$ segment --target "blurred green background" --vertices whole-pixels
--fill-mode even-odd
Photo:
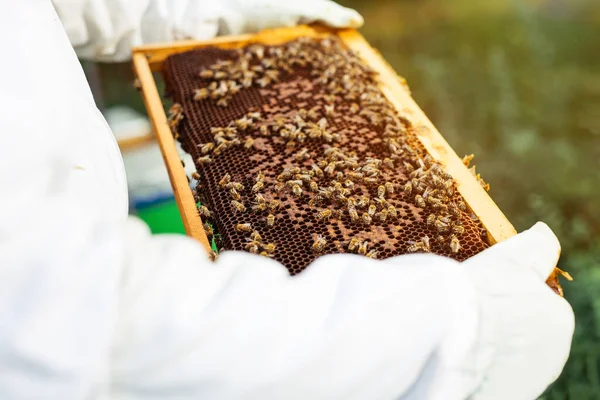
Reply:
[[[543,399],[600,399],[600,208],[597,204],[600,191],[600,1],[596,0],[364,0],[339,0],[342,4],[356,8],[365,18],[364,35],[408,82],[414,97],[459,155],[475,153],[478,171],[492,186],[490,194],[520,232],[540,220],[547,222],[561,240],[563,251],[559,266],[576,277],[574,282],[564,284],[566,296],[572,304],[577,317],[577,327],[570,359],[562,376],[544,395]],[[134,89],[123,90],[123,81],[130,80],[130,67],[106,66],[101,69],[104,106],[126,102],[143,111],[143,105]],[[172,219],[174,208],[168,208],[167,219]],[[161,213],[156,211],[151,217],[160,219]]]

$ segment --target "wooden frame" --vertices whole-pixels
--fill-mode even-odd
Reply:
[[[200,217],[175,145],[175,141],[167,123],[167,118],[152,73],[160,71],[164,61],[169,55],[207,46],[216,46],[224,48],[242,47],[251,43],[280,44],[301,36],[318,37],[334,34],[338,36],[348,48],[354,50],[363,60],[380,74],[382,91],[391,103],[417,127],[418,138],[431,156],[443,164],[456,181],[458,190],[469,207],[480,220],[488,233],[488,243],[493,244],[508,238],[516,234],[515,229],[439,132],[412,98],[403,78],[399,77],[391,67],[373,47],[354,29],[333,30],[318,26],[297,26],[297,27],[268,30],[255,34],[219,37],[208,41],[185,41],[169,44],[144,46],[133,49],[133,62],[135,72],[141,84],[142,95],[152,124],[153,124],[174,191],[176,199],[187,234],[198,240],[210,251],[210,244],[204,231]]]

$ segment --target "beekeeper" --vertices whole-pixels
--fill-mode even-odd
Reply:
[[[378,261],[355,255],[329,255],[320,258],[299,276],[291,277],[279,262],[246,253],[225,252],[212,264],[200,244],[183,236],[153,236],[141,221],[127,217],[127,191],[121,155],[110,131],[95,104],[71,43],[82,57],[104,60],[126,60],[133,44],[189,38],[205,39],[217,35],[318,20],[333,26],[360,26],[363,20],[356,12],[328,1],[190,0],[60,0],[50,1],[11,1],[0,13],[1,62],[0,231],[0,399],[317,399],[535,399],[558,377],[568,357],[574,326],[574,316],[569,304],[543,284],[559,258],[560,246],[552,231],[542,223],[462,263],[432,255],[409,255]]]

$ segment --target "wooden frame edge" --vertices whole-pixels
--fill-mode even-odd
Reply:
[[[197,207],[178,153],[173,136],[169,127],[160,96],[157,88],[147,59],[144,54],[134,53],[133,58],[134,71],[141,84],[141,93],[152,124],[155,128],[155,132],[173,189],[186,233],[200,242],[210,254],[212,249],[197,211]]]

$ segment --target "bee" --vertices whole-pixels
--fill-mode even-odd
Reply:
[[[241,195],[233,188],[232,187],[229,191],[230,194],[233,200],[235,200],[239,201],[241,199]]]
[[[265,177],[264,173],[262,171],[258,171],[257,175],[255,179],[256,182],[260,182],[264,181]]]
[[[203,227],[205,231],[207,236],[209,237],[214,235],[214,233],[213,229],[210,224],[204,222]]]
[[[434,196],[429,196],[426,198],[426,202],[428,203],[435,208],[435,207],[439,207],[442,205],[442,201],[439,199],[432,197]]]
[[[295,196],[299,197],[301,196],[303,192],[301,186],[297,184],[294,184],[292,188],[292,191]]]
[[[430,240],[428,236],[426,234],[425,236],[421,238],[421,242],[423,245],[423,249],[424,247],[425,251],[430,252]]]
[[[224,141],[216,147],[213,151],[213,152],[215,155],[219,155],[230,146],[228,141]]]
[[[414,178],[412,178],[410,182],[413,188],[414,189],[418,191],[420,188],[420,183],[418,179]],[[421,191],[422,193],[422,190]]]
[[[318,234],[313,234],[313,243],[312,248],[313,252],[318,253],[322,253],[327,245],[327,241],[322,235]]]
[[[378,258],[377,257],[378,252],[374,249],[371,249],[366,255],[366,257],[374,259]]]
[[[301,161],[305,159],[309,159],[310,158],[310,154],[308,153],[308,149],[304,148],[295,155],[296,162],[297,161]]]
[[[331,104],[332,105],[325,105],[324,108],[326,116],[333,116],[334,114],[335,105]]]
[[[407,251],[410,253],[412,253],[420,251],[428,252],[423,242],[419,241],[414,243],[413,243],[408,246]]]
[[[459,239],[454,235],[452,235],[450,239],[449,247],[453,253],[458,253],[461,247]]]
[[[262,242],[262,238],[258,231],[257,232],[256,230],[251,233],[250,238],[253,241],[258,242]]]
[[[237,182],[230,182],[225,185],[226,188],[229,189],[233,188],[238,191],[243,191],[245,188],[241,183]]]
[[[244,131],[248,129],[249,126],[250,128],[253,122],[251,119],[246,116],[243,117],[234,121],[236,127]]]
[[[262,251],[258,254],[261,256],[266,257],[271,257],[271,255],[266,251]]]
[[[385,189],[388,194],[393,194],[394,192],[394,185],[390,182],[386,182],[385,185]]]
[[[365,225],[370,225],[372,221],[372,216],[365,212],[362,216],[362,220]]]
[[[411,173],[415,170],[414,166],[411,164],[405,161],[404,160],[403,164],[406,172],[410,174]]]
[[[474,154],[469,154],[471,155],[465,155],[462,159],[462,163],[467,167],[469,167],[471,162],[473,159],[474,158]]]
[[[263,246],[263,250],[268,254],[272,254],[275,250],[276,246],[274,243],[270,243]]]
[[[379,185],[377,191],[377,196],[380,198],[384,198],[386,191],[386,189],[384,185]]]
[[[252,242],[247,243],[245,247],[246,250],[253,254],[258,254],[259,252],[259,247],[260,243],[254,241],[250,241]]]
[[[335,171],[336,167],[336,165],[334,162],[330,162],[325,168],[324,170],[325,174],[329,175],[333,175]]]
[[[377,178],[371,177],[365,177],[363,180],[364,183],[368,185],[376,185],[378,182]]]
[[[360,218],[358,214],[358,213],[355,208],[352,207],[348,209],[348,211],[349,215],[352,221],[353,222],[357,222]]]
[[[216,260],[218,256],[218,254],[213,250],[211,250],[209,254],[209,259],[212,261],[216,261]]]
[[[312,108],[312,109],[308,111],[306,117],[309,119],[313,121],[315,121],[319,118],[318,113],[317,113],[315,108]]]
[[[225,107],[228,106],[229,102],[228,98],[224,97],[220,99],[216,102],[217,105],[221,107]]]
[[[202,88],[198,89],[195,89],[194,91],[194,95],[193,99],[197,101],[203,100],[208,98],[210,95],[210,93],[208,89],[206,88]]]
[[[312,181],[309,183],[309,187],[312,192],[318,192],[319,188],[319,187],[317,183],[318,182]]]
[[[212,160],[210,156],[205,156],[197,158],[196,162],[199,164],[206,164],[212,162]]]
[[[465,203],[461,200],[460,199],[457,203],[457,207],[461,210],[463,211],[467,211],[467,208]]]
[[[263,181],[257,181],[252,187],[252,191],[255,193],[257,193],[264,188],[264,184]]]
[[[268,126],[266,125],[261,125],[259,129],[260,134],[264,136],[268,136],[269,134]]]
[[[436,221],[434,223],[435,228],[437,229],[438,233],[445,233],[449,231],[450,230],[450,226],[446,223],[440,220],[441,219],[436,219]]]
[[[247,137],[244,143],[244,148],[247,149],[251,149],[254,145],[255,140],[253,138],[249,137]]]
[[[227,72],[223,71],[216,71],[214,74],[214,79],[219,80],[221,80],[227,77],[228,76]]]
[[[279,201],[274,199],[269,201],[268,206],[271,211],[274,211],[278,209],[280,205]]]
[[[370,200],[368,196],[361,196],[356,204],[357,207],[359,208],[363,208],[367,206],[369,204]]]
[[[250,118],[251,118],[256,121],[261,120],[262,117],[260,112],[250,112],[246,115]]]
[[[233,200],[232,199],[231,204],[236,211],[240,212],[244,212],[246,211],[246,207],[241,203],[235,200]]]
[[[372,217],[376,212],[376,206],[373,204],[369,206],[368,211],[368,215]]]
[[[391,169],[394,169],[395,167],[393,162],[394,161],[389,158],[385,157],[387,158],[384,158],[383,163],[385,166]]]
[[[360,106],[356,103],[352,103],[349,109],[352,114],[356,114],[360,109]]]
[[[203,144],[197,146],[200,147],[200,150],[202,154],[206,154],[213,150],[215,146],[216,145],[212,142],[211,142]]]
[[[386,221],[388,216],[388,212],[387,209],[382,209],[379,213],[375,214],[377,215],[375,216],[379,218],[381,222],[385,222]]]
[[[199,209],[199,211],[200,215],[206,217],[206,218],[210,218],[212,213],[211,212],[206,206],[201,206]]]
[[[348,250],[354,252],[352,251],[356,250],[361,243],[359,239],[355,238],[353,238],[349,241],[348,246]]]
[[[461,235],[463,234],[465,230],[463,226],[458,225],[454,225],[452,228],[452,232],[457,235]]]
[[[364,177],[363,173],[354,171],[351,171],[347,173],[347,176],[352,180],[360,182],[363,178]]]
[[[252,210],[255,212],[262,212],[266,210],[267,208],[267,204],[263,202],[257,202],[259,203],[255,203],[252,207]]]
[[[452,222],[451,217],[446,215],[447,216],[442,216],[438,217],[438,220],[446,224],[450,224]]]
[[[321,168],[325,168],[329,163],[327,160],[323,159],[324,160],[320,160],[317,164],[317,166]]]
[[[250,223],[240,223],[236,225],[235,229],[239,232],[248,232],[252,231],[252,228]]]
[[[304,182],[304,183],[308,183],[312,181],[312,175],[308,174],[297,174],[295,177],[295,178],[300,180]]]
[[[447,239],[447,238],[441,235],[439,235],[436,237],[436,241],[441,244],[445,243]]]
[[[325,220],[330,218],[332,214],[332,211],[329,209],[325,209],[320,211],[315,214],[316,219],[320,221]]]
[[[285,187],[285,183],[281,182],[278,182],[273,185],[273,190],[276,192],[280,192]]]
[[[269,214],[266,219],[266,226],[270,228],[274,226],[275,222],[275,216],[273,214]]]
[[[421,195],[417,194],[415,197],[415,204],[420,208],[425,208],[426,206],[427,205],[425,200]],[[431,198],[430,196],[429,198]]]
[[[434,214],[429,214],[429,215],[427,218],[427,226],[431,228],[435,226],[435,222],[437,218],[438,217]]]
[[[316,164],[313,164],[312,167],[311,167],[314,172],[314,174],[318,177],[323,177],[323,172],[321,168]]]
[[[192,172],[192,179],[197,180],[199,180],[200,179],[200,175],[196,172]]]
[[[365,241],[359,244],[358,250],[358,254],[365,255],[367,254],[368,248],[368,240],[365,240]]]
[[[285,171],[278,175],[276,179],[279,181],[287,181],[291,178],[292,174],[290,171],[284,170]]]

